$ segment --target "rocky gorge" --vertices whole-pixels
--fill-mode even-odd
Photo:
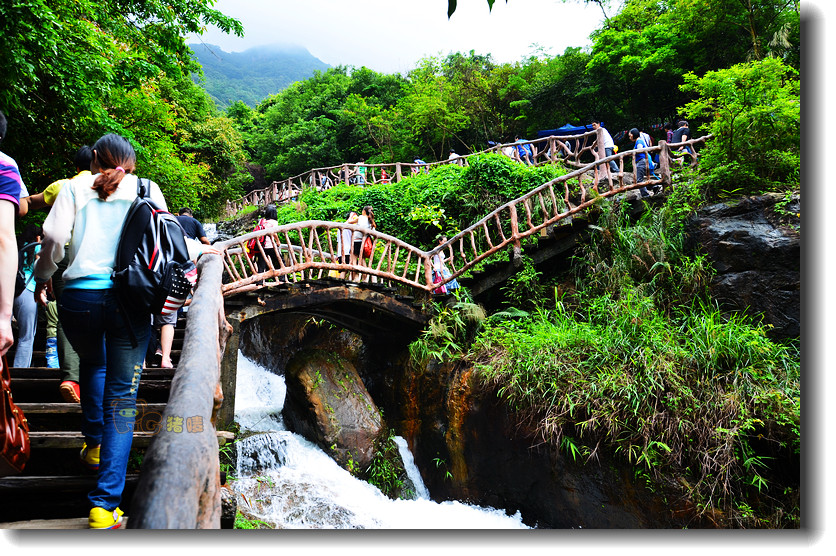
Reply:
[[[288,397],[282,414],[288,427],[324,448],[343,466],[366,466],[373,459],[375,442],[390,429],[405,438],[433,500],[453,499],[520,512],[526,525],[544,528],[667,528],[723,526],[699,517],[692,501],[662,483],[650,484],[630,466],[603,453],[596,461],[578,461],[537,437],[529,415],[518,414],[499,397],[496,389],[483,384],[468,363],[431,363],[417,370],[410,365],[408,347],[384,337],[365,337],[303,315],[274,313],[241,324],[241,352],[267,368],[285,376]],[[766,195],[706,207],[691,219],[689,233],[695,252],[706,254],[715,272],[709,289],[725,311],[745,312],[771,326],[769,334],[778,339],[800,338],[800,197]]]

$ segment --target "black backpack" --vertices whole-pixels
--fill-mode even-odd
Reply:
[[[156,206],[141,179],[137,178],[137,197],[133,202],[125,218],[117,251],[115,268],[112,275],[118,302],[123,310],[137,313],[170,315],[182,307],[197,279],[196,267],[189,257],[184,232],[176,217]],[[145,180],[149,189],[151,180]]]

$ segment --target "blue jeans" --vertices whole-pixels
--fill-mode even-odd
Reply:
[[[16,348],[13,364],[14,367],[30,367],[32,362],[33,346],[35,338],[37,325],[37,303],[34,297],[34,293],[28,289],[24,289],[14,300],[13,305],[13,313],[18,323],[18,342]]]
[[[618,174],[619,169],[618,164],[612,159],[609,163],[611,174]],[[605,156],[608,157],[614,154],[614,147],[605,147]]]
[[[118,308],[113,290],[88,290],[71,288],[63,290],[59,305],[59,317],[69,340],[80,359],[80,384],[83,419],[82,430],[87,445],[91,447],[101,445],[99,470],[96,488],[87,495],[92,505],[112,510],[119,505],[124,487],[128,458],[132,444],[136,409],[136,398],[145,354],[150,335],[150,318],[148,314],[129,314],[126,319]],[[128,327],[132,330],[138,345],[133,348]]]
[[[646,159],[641,159],[636,161],[636,167],[637,183],[644,182],[647,176],[647,172],[648,168]],[[650,196],[650,194],[644,186],[639,189],[642,197]]]

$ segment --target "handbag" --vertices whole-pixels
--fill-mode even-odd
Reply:
[[[367,258],[371,257],[373,249],[373,241],[371,236],[366,236],[364,243],[363,250],[363,258]]]
[[[437,271],[433,270],[432,273],[433,284],[441,283],[442,279],[442,275]],[[448,293],[446,285],[441,285],[434,289],[432,293],[439,294],[444,294]]]
[[[0,398],[0,477],[17,474],[23,471],[30,455],[29,425],[23,413],[13,401],[10,384],[11,380],[8,366],[5,355],[0,360]]]

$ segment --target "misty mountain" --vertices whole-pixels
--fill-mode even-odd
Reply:
[[[330,66],[312,55],[307,49],[294,45],[278,45],[254,47],[244,51],[229,53],[214,45],[202,44],[188,45],[204,70],[204,87],[221,110],[239,99],[253,108],[268,96],[282,90],[294,82],[312,77],[315,70],[326,71]]]

